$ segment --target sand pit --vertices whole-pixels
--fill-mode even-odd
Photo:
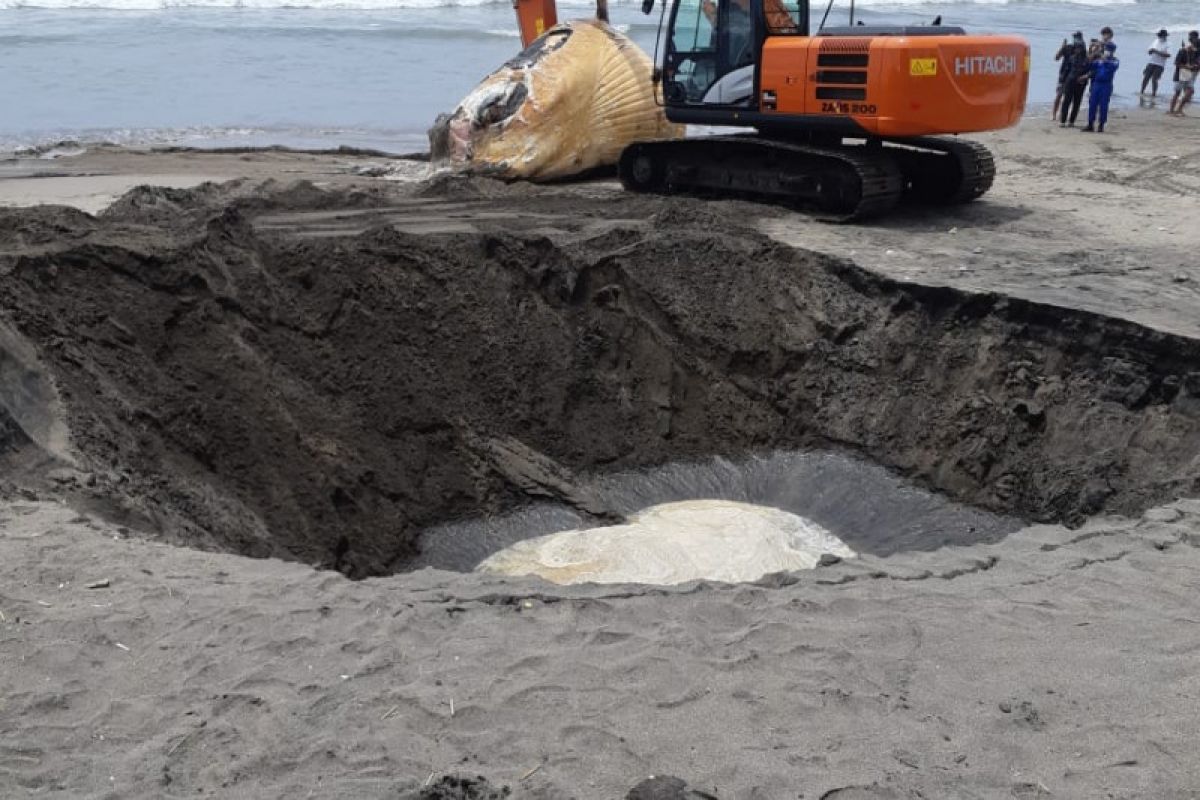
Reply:
[[[830,447],[853,452],[961,503],[1022,519],[1074,523],[1101,511],[1132,513],[1195,488],[1196,343],[1101,317],[1012,299],[896,283],[829,256],[790,249],[728,222],[703,203],[522,197],[523,189],[490,188],[544,229],[515,230],[507,219],[482,232],[405,235],[394,222],[430,206],[385,192],[308,187],[251,191],[236,183],[230,190],[145,190],[128,196],[97,219],[61,209],[0,212],[0,229],[8,232],[0,260],[12,327],[39,353],[85,476],[74,488],[81,502],[108,507],[171,541],[253,555],[290,557],[360,577],[404,570],[417,558],[419,533],[452,519],[512,511],[533,497],[559,500],[598,520],[607,514],[580,494],[588,476],[713,456]],[[553,210],[574,220],[576,231],[547,232]],[[311,227],[314,221],[360,227],[350,235]]]
[[[642,560],[638,581],[676,583],[688,578],[732,579],[726,567],[737,568],[737,580],[753,581],[772,571],[812,568],[822,553],[850,558],[856,551],[882,556],[909,551],[998,541],[1022,526],[1020,520],[965,506],[920,488],[871,463],[835,452],[782,452],[737,459],[719,458],[673,463],[654,468],[605,474],[577,482],[572,491],[594,511],[600,509],[611,527],[592,528],[588,537],[620,536],[624,545],[612,556],[627,566],[609,571],[608,583],[635,574],[632,570]],[[564,502],[542,499],[514,512],[455,521],[423,531],[411,567],[463,571],[478,569],[504,554],[521,553],[516,561],[504,556],[507,574],[521,574],[515,566],[530,564],[535,538],[568,549],[593,550],[587,543],[572,544],[573,531],[594,527],[597,515]],[[701,520],[713,506],[726,514],[714,517],[715,526],[706,529]],[[748,556],[753,542],[776,544]],[[638,545],[644,537],[661,537],[657,545]],[[779,546],[785,538],[798,537],[793,548]],[[564,567],[565,552],[551,559]],[[529,570],[553,580],[551,571]],[[687,512],[693,506],[703,509],[698,515]]]
[[[1191,797],[1200,781],[1195,762],[1198,533],[1197,468],[1200,346],[1182,317],[1147,315],[1147,288],[1165,280],[1169,303],[1183,302],[1189,285],[1165,276],[1102,274],[1104,294],[1052,306],[1028,274],[1054,267],[1055,204],[1022,209],[1014,199],[1038,183],[999,184],[990,201],[955,218],[976,228],[959,251],[931,250],[918,284],[885,259],[865,270],[829,237],[852,235],[862,253],[934,236],[930,217],[829,234],[778,208],[624,196],[605,183],[537,189],[461,179],[406,185],[356,179],[315,158],[303,182],[135,190],[96,217],[63,207],[0,210],[0,286],[4,290],[0,410],[0,795],[81,797],[440,797],[621,798],[648,775],[672,775],[717,798]],[[696,500],[752,503],[802,517],[835,535],[858,555],[741,584],[555,586],[539,579],[466,574],[492,553],[534,535],[620,523],[655,505]],[[1022,271],[1006,268],[1009,248],[983,271],[975,248],[1024,237]],[[931,277],[954,257],[972,265],[969,291],[954,286],[957,265]],[[1102,313],[1122,285],[1130,288],[1127,317]],[[807,236],[827,253],[780,244],[782,234]],[[1022,283],[1017,297],[985,291],[987,281]],[[1079,231],[1112,224],[1080,215]]]

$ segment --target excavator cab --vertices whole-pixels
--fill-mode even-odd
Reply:
[[[665,19],[665,35],[660,35],[662,96],[668,117],[675,122],[748,126],[795,138],[810,133],[896,138],[993,130],[1015,124],[1023,111],[1027,85],[1029,48],[1019,36],[969,36],[962,28],[938,24],[911,26],[823,26],[810,36],[808,0],[673,0]]]

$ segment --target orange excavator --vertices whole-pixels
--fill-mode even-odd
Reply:
[[[754,129],[754,133],[636,142],[623,150],[617,170],[626,189],[645,192],[751,196],[814,204],[829,218],[844,221],[884,214],[904,198],[938,204],[965,203],[982,196],[992,185],[995,165],[990,151],[976,142],[943,136],[1000,129],[1016,124],[1024,110],[1030,62],[1028,42],[1013,35],[968,35],[962,28],[942,25],[882,26],[855,24],[852,4],[849,26],[826,26],[830,8],[815,33],[810,32],[809,0],[663,0],[653,78],[668,119],[674,123]],[[526,46],[556,23],[555,0],[513,0]],[[655,0],[643,0],[642,11],[650,14]]]

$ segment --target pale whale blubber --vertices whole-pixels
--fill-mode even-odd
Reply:
[[[606,23],[596,20],[565,22],[547,31],[527,48],[483,80],[450,115],[441,115],[430,132],[431,158],[458,168],[508,179],[556,180],[615,165],[623,148],[634,141],[682,136],[682,127],[669,123],[654,97],[651,60],[636,44]]]
[[[596,583],[642,583],[673,585],[701,579],[732,583],[754,581],[768,574],[814,568],[823,554],[852,559],[855,552],[823,528],[796,515],[778,509],[726,500],[692,500],[654,506],[631,516],[626,524],[566,531],[519,542],[487,558],[477,569],[483,573],[512,575],[535,575],[557,584]]]

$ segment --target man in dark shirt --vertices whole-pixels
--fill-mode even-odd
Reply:
[[[1187,42],[1179,51],[1175,58],[1174,91],[1170,108],[1167,113],[1173,116],[1184,116],[1183,108],[1191,101],[1194,94],[1194,88],[1197,72],[1200,72],[1200,34],[1196,31],[1191,31]]]
[[[1055,98],[1052,113],[1052,119],[1058,119],[1061,104],[1066,93],[1065,85],[1070,63],[1070,55],[1073,51],[1075,43],[1083,43],[1083,37],[1080,31],[1075,32],[1071,41],[1064,39],[1055,56],[1055,60],[1060,62]]]
[[[1064,94],[1061,108],[1060,127],[1074,126],[1077,118],[1087,84],[1089,63],[1088,52],[1081,35],[1075,41],[1070,54],[1064,59],[1067,68],[1064,83]]]
[[[721,25],[717,3],[712,0],[703,0],[701,8],[713,29],[714,36],[723,35],[727,40],[725,45],[730,66],[737,67],[752,63],[753,59],[752,42],[752,28],[750,14],[744,5],[749,6],[747,0],[734,0],[729,3],[726,13],[725,30],[720,30]]]

